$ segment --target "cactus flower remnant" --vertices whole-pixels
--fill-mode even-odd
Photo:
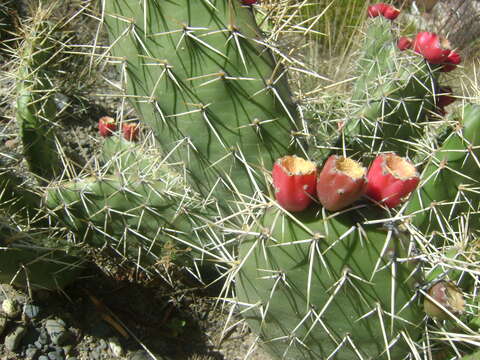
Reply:
[[[275,196],[278,203],[285,209],[292,212],[304,211],[312,202],[316,187],[316,165],[312,162],[296,156],[284,156],[275,162],[272,172],[273,183],[275,190]]]
[[[133,122],[131,123],[123,123],[122,128],[123,137],[127,140],[130,141],[137,141],[138,139],[140,127],[138,123]]]
[[[116,131],[117,127],[115,120],[111,117],[107,116],[104,116],[100,118],[98,123],[99,133],[102,137],[106,137],[110,136]]]
[[[242,4],[245,5],[252,5],[256,3],[258,1],[256,0],[241,0]]]
[[[336,211],[343,209],[350,205],[361,197],[365,193],[367,184],[366,173],[366,169],[358,162],[349,158],[333,155],[328,158],[317,179],[317,195],[320,202],[327,210]]]
[[[447,320],[452,317],[447,313],[449,312],[454,315],[460,315],[464,313],[465,309],[465,301],[461,290],[452,282],[442,280],[433,285],[428,291],[429,298],[425,298],[424,303],[424,310],[427,315],[438,320]]]
[[[410,194],[417,186],[420,180],[419,175],[414,165],[408,160],[393,153],[386,153],[377,156],[371,165],[367,175],[368,181],[366,193],[369,197],[383,205],[392,208],[400,204],[403,198]]]
[[[373,18],[374,17],[382,16],[386,18],[386,19],[393,20],[397,18],[401,11],[392,6],[384,3],[378,3],[368,7],[368,16]]]
[[[450,44],[447,39],[441,37],[434,33],[426,32],[421,32],[417,34],[413,44],[414,51],[422,55],[429,63],[434,65],[439,64],[444,64],[440,71],[447,72],[453,70],[461,61],[461,56],[456,52],[452,50]]]

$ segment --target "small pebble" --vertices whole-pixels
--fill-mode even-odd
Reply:
[[[64,360],[64,359],[63,355],[58,353],[59,352],[49,352],[47,355],[49,360]]]
[[[124,355],[124,351],[117,337],[112,337],[109,339],[109,343],[108,343],[110,350],[115,357],[120,357]]]
[[[46,321],[45,326],[49,336],[53,344],[58,345],[65,345],[69,338],[69,334],[65,328],[65,322],[60,319],[50,319]]]
[[[16,350],[25,334],[26,330],[23,326],[18,326],[15,330],[6,336],[4,342],[5,346],[8,350],[12,351]]]
[[[47,356],[43,355],[42,355],[38,357],[38,360],[49,360],[49,358]]]
[[[93,360],[97,360],[100,359],[101,354],[100,353],[98,350],[95,349],[93,350],[89,353],[89,358]]]
[[[25,350],[25,355],[27,360],[31,360],[34,359],[38,352],[38,349],[34,348],[27,348],[26,352]]]
[[[0,335],[2,334],[5,329],[7,323],[7,319],[5,315],[0,313]]]
[[[12,299],[5,299],[2,303],[2,308],[3,312],[8,316],[6,317],[12,318],[16,317],[20,312],[20,307],[17,301]]]
[[[43,327],[40,331],[40,333],[37,340],[42,346],[47,344],[48,342],[48,336],[46,331]]]
[[[41,348],[42,350],[43,345],[44,344],[40,343],[38,340],[34,342],[35,347],[40,350]]]
[[[66,355],[70,354],[71,350],[72,352],[73,346],[71,345],[65,345],[67,346],[63,346],[63,353]]]
[[[25,304],[23,312],[24,312],[25,316],[29,318],[30,319],[35,319],[38,315],[40,311],[40,307],[36,305],[32,304]]]
[[[100,339],[100,340],[99,344],[98,349],[102,351],[106,350],[108,346],[105,340],[104,339]]]

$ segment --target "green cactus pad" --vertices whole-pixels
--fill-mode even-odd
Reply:
[[[183,0],[136,2],[121,0],[105,1],[105,24],[111,38],[113,54],[122,60],[121,70],[126,79],[126,92],[146,123],[151,126],[162,149],[171,162],[184,162],[192,186],[205,197],[215,196],[225,208],[225,202],[233,199],[247,202],[250,195],[265,190],[264,169],[269,169],[276,159],[292,151],[291,129],[298,130],[296,109],[289,96],[284,68],[275,62],[268,48],[262,44],[261,35],[250,7],[242,6],[238,0]]]
[[[421,184],[410,200],[406,209],[406,214],[413,214],[411,222],[426,236],[433,231],[448,233],[452,230],[459,231],[461,226],[473,229],[478,228],[479,213],[480,209],[479,203],[480,197],[478,190],[480,185],[480,105],[469,104],[462,108],[459,117],[459,121],[456,127],[445,140],[440,148],[432,152],[421,175]],[[461,218],[468,215],[469,222],[465,223]]]
[[[372,225],[361,225],[363,219],[353,211],[324,219],[311,213],[303,213],[294,216],[278,210],[269,209],[259,223],[241,243],[239,252],[241,261],[236,280],[238,302],[245,307],[243,314],[251,328],[260,336],[261,344],[277,359],[326,359],[330,357],[341,360],[350,360],[358,357],[368,359],[399,359],[409,352],[409,341],[417,337],[420,331],[417,325],[422,316],[412,286],[417,276],[414,262],[408,260],[408,246],[390,232]]]
[[[48,74],[48,67],[57,49],[52,37],[54,26],[43,19],[37,19],[25,32],[24,38],[19,55],[20,63],[17,76],[16,118],[23,144],[23,150],[31,171],[37,175],[40,180],[51,179],[61,174],[61,162],[57,147],[58,142],[55,137],[55,123],[57,110],[53,99],[54,89]]]
[[[62,182],[49,186],[45,200],[46,207],[61,219],[62,223],[77,235],[78,239],[96,247],[109,245],[122,255],[142,266],[153,266],[165,255],[172,255],[178,264],[188,264],[193,259],[215,258],[216,251],[208,251],[223,246],[215,242],[208,235],[210,231],[208,224],[209,220],[205,217],[206,205],[193,191],[186,186],[183,176],[175,172],[171,165],[162,162],[156,151],[149,152],[145,147],[120,139],[111,138],[105,142],[103,157],[108,159],[103,171],[97,175],[75,181]],[[179,250],[175,255],[172,251],[171,244]]]
[[[0,222],[0,283],[13,283],[19,286],[37,289],[57,290],[62,288],[76,279],[84,269],[84,265],[85,261],[80,258],[70,255],[59,249],[47,248],[40,245],[42,241],[37,238],[42,237],[47,237],[46,233],[29,234],[22,232],[16,231]]]
[[[432,72],[429,66],[418,54],[414,54],[408,51],[400,52],[397,47],[395,33],[392,29],[392,22],[380,17],[370,20],[363,47],[363,52],[359,60],[358,72],[359,76],[354,85],[352,97],[353,109],[353,117],[347,121],[344,129],[345,141],[344,147],[348,148],[350,154],[355,154],[367,152],[392,151],[402,155],[415,151],[418,141],[424,134],[423,126],[427,121],[427,117],[435,108],[434,94],[437,87],[438,72]]]

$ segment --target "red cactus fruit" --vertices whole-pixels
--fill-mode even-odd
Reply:
[[[400,11],[394,7],[390,5],[388,5],[384,3],[378,3],[368,7],[367,12],[369,17],[375,17],[382,16],[390,20],[393,20],[397,18],[400,13]]]
[[[278,203],[285,209],[289,211],[296,212],[305,210],[311,203],[315,192],[316,178],[316,165],[312,162],[296,156],[284,156],[276,161],[273,167],[272,173],[273,183],[275,190],[275,196]]]
[[[393,153],[386,153],[378,155],[371,165],[367,175],[368,183],[366,193],[372,199],[390,208],[396,207],[402,200],[416,188],[420,180],[419,175],[414,165],[408,160]]]
[[[367,10],[367,12],[369,17],[377,17],[383,15],[386,5],[385,3],[378,3],[367,7],[369,8]]]
[[[416,52],[420,54],[431,64],[444,64],[440,71],[447,72],[453,70],[461,61],[461,56],[456,52],[452,50],[450,44],[447,39],[441,37],[434,33],[426,32],[419,32],[416,37],[413,45]]]
[[[123,136],[126,140],[130,141],[134,141],[138,140],[140,126],[139,124],[135,122],[130,122],[132,123],[123,123],[122,126],[122,130]]]
[[[111,117],[107,116],[104,116],[99,119],[98,125],[99,133],[102,137],[106,137],[110,136],[116,131],[117,127],[115,120]]]
[[[448,310],[452,315],[460,315],[464,313],[465,309],[465,301],[461,290],[452,282],[442,280],[431,286],[427,293],[430,296],[425,298],[424,303],[424,310],[427,315],[438,320],[447,320],[451,318],[449,314],[444,309]]]
[[[398,16],[400,14],[400,10],[395,8],[395,7],[388,5],[386,5],[383,15],[386,18],[390,20],[395,20]]]
[[[317,179],[317,185],[316,187],[318,199],[325,208],[330,211],[337,211],[346,208],[365,194],[367,184],[366,173],[366,169],[358,162],[349,158],[332,155],[327,160]]]
[[[397,42],[397,46],[401,52],[402,51],[412,48],[412,39],[411,39],[407,37],[400,37]]]

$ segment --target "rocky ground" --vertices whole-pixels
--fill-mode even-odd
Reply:
[[[242,360],[254,342],[254,336],[240,323],[225,329],[228,324],[232,325],[240,320],[237,314],[228,320],[228,309],[222,309],[222,305],[215,302],[215,290],[206,291],[180,283],[173,288],[161,283],[141,285],[125,280],[117,280],[106,276],[93,266],[82,279],[58,293],[38,291],[29,294],[27,289],[17,289],[7,284],[0,284],[0,360],[24,359],[31,360],[87,360],[114,359],[147,360],[153,359],[166,360]],[[269,358],[257,350],[249,359],[264,360]]]

